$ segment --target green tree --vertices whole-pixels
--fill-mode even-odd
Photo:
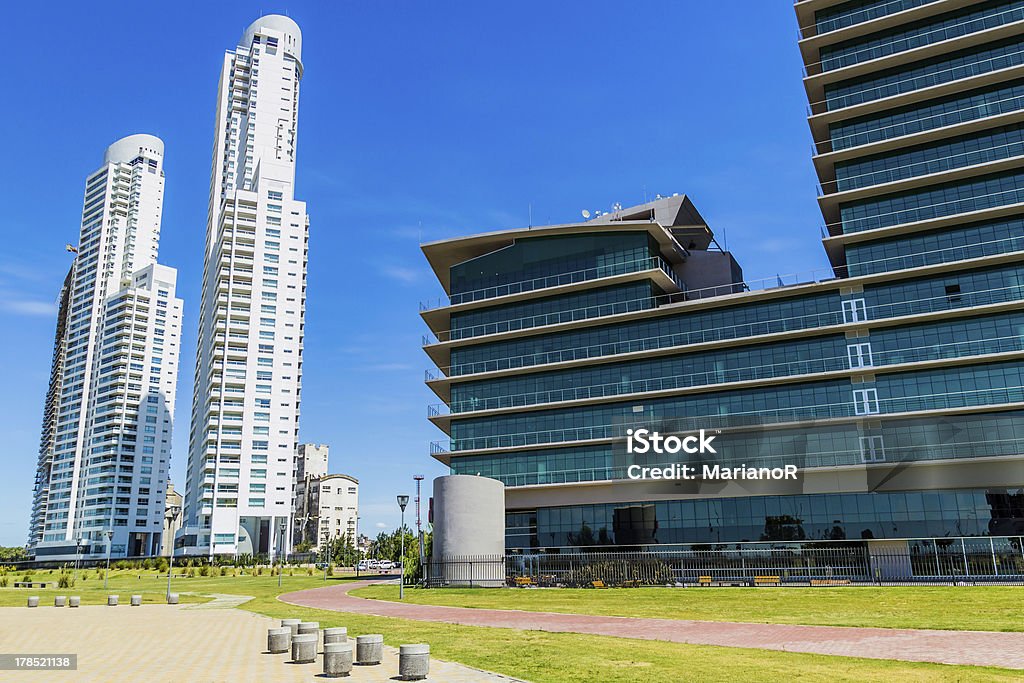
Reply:
[[[5,562],[15,562],[28,560],[29,556],[25,548],[20,546],[8,547],[0,546],[0,563]]]

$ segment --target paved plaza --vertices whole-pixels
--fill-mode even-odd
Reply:
[[[138,607],[85,606],[76,609],[47,607],[0,609],[0,652],[26,654],[78,654],[78,671],[0,672],[0,680],[6,682],[58,683],[62,681],[106,683],[117,680],[202,683],[250,681],[257,682],[295,682],[324,681],[321,657],[314,664],[290,664],[288,655],[265,655],[268,628],[280,625],[276,620],[238,609],[199,609],[183,606],[149,605]],[[429,680],[451,683],[508,682],[512,679],[448,662],[431,659]],[[386,647],[382,665],[367,667],[355,666],[347,681],[376,682],[398,680],[398,649]]]
[[[292,604],[314,608],[389,617],[467,625],[588,634],[673,642],[869,658],[1024,669],[1024,633],[840,627],[722,622],[642,618],[435,606],[359,598],[348,594],[349,590],[380,582],[369,581],[342,584],[284,594],[278,599]]]

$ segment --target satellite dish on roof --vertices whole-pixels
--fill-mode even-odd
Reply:
[[[592,216],[589,210],[585,209],[581,211],[582,216],[584,219],[588,219]]]

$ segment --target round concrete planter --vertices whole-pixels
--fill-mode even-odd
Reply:
[[[167,604],[175,605],[179,603],[179,594],[175,593],[170,593],[167,597]]]
[[[298,663],[310,663],[315,661],[317,653],[317,648],[318,638],[316,633],[307,633],[305,634],[297,634],[291,638],[291,645],[292,661]]]
[[[132,595],[130,603],[131,606],[140,606],[142,603],[142,595]]]
[[[282,619],[281,622],[281,627],[286,627],[290,628],[292,635],[296,635],[298,632],[298,627],[301,622],[301,619]]]
[[[290,627],[284,627],[268,629],[268,643],[267,648],[270,653],[275,654],[287,653],[290,647],[292,634]]]
[[[428,675],[429,667],[429,644],[407,644],[400,646],[399,657],[399,676],[404,680],[422,680]]]
[[[356,663],[359,665],[375,665],[380,664],[383,654],[383,636],[380,634],[370,634],[366,635],[361,635],[356,637]]]
[[[76,608],[80,606],[80,596],[71,596],[69,599],[69,607]]]
[[[323,675],[326,677],[335,677],[348,676],[351,672],[353,665],[353,647],[351,643],[343,642],[332,642],[324,645]]]
[[[39,600],[40,600],[39,596],[29,596],[27,600],[27,606],[30,608],[34,608],[39,606]]]
[[[347,627],[333,627],[324,629],[323,630],[323,641],[325,645],[331,643],[347,643]]]
[[[107,604],[109,606],[118,606],[119,597],[118,595],[108,595]]]
[[[63,607],[66,605],[67,597],[65,596],[54,596],[54,607]]]

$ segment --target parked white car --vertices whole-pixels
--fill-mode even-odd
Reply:
[[[382,571],[388,571],[392,569],[393,565],[392,561],[385,560],[381,560],[378,568]]]

